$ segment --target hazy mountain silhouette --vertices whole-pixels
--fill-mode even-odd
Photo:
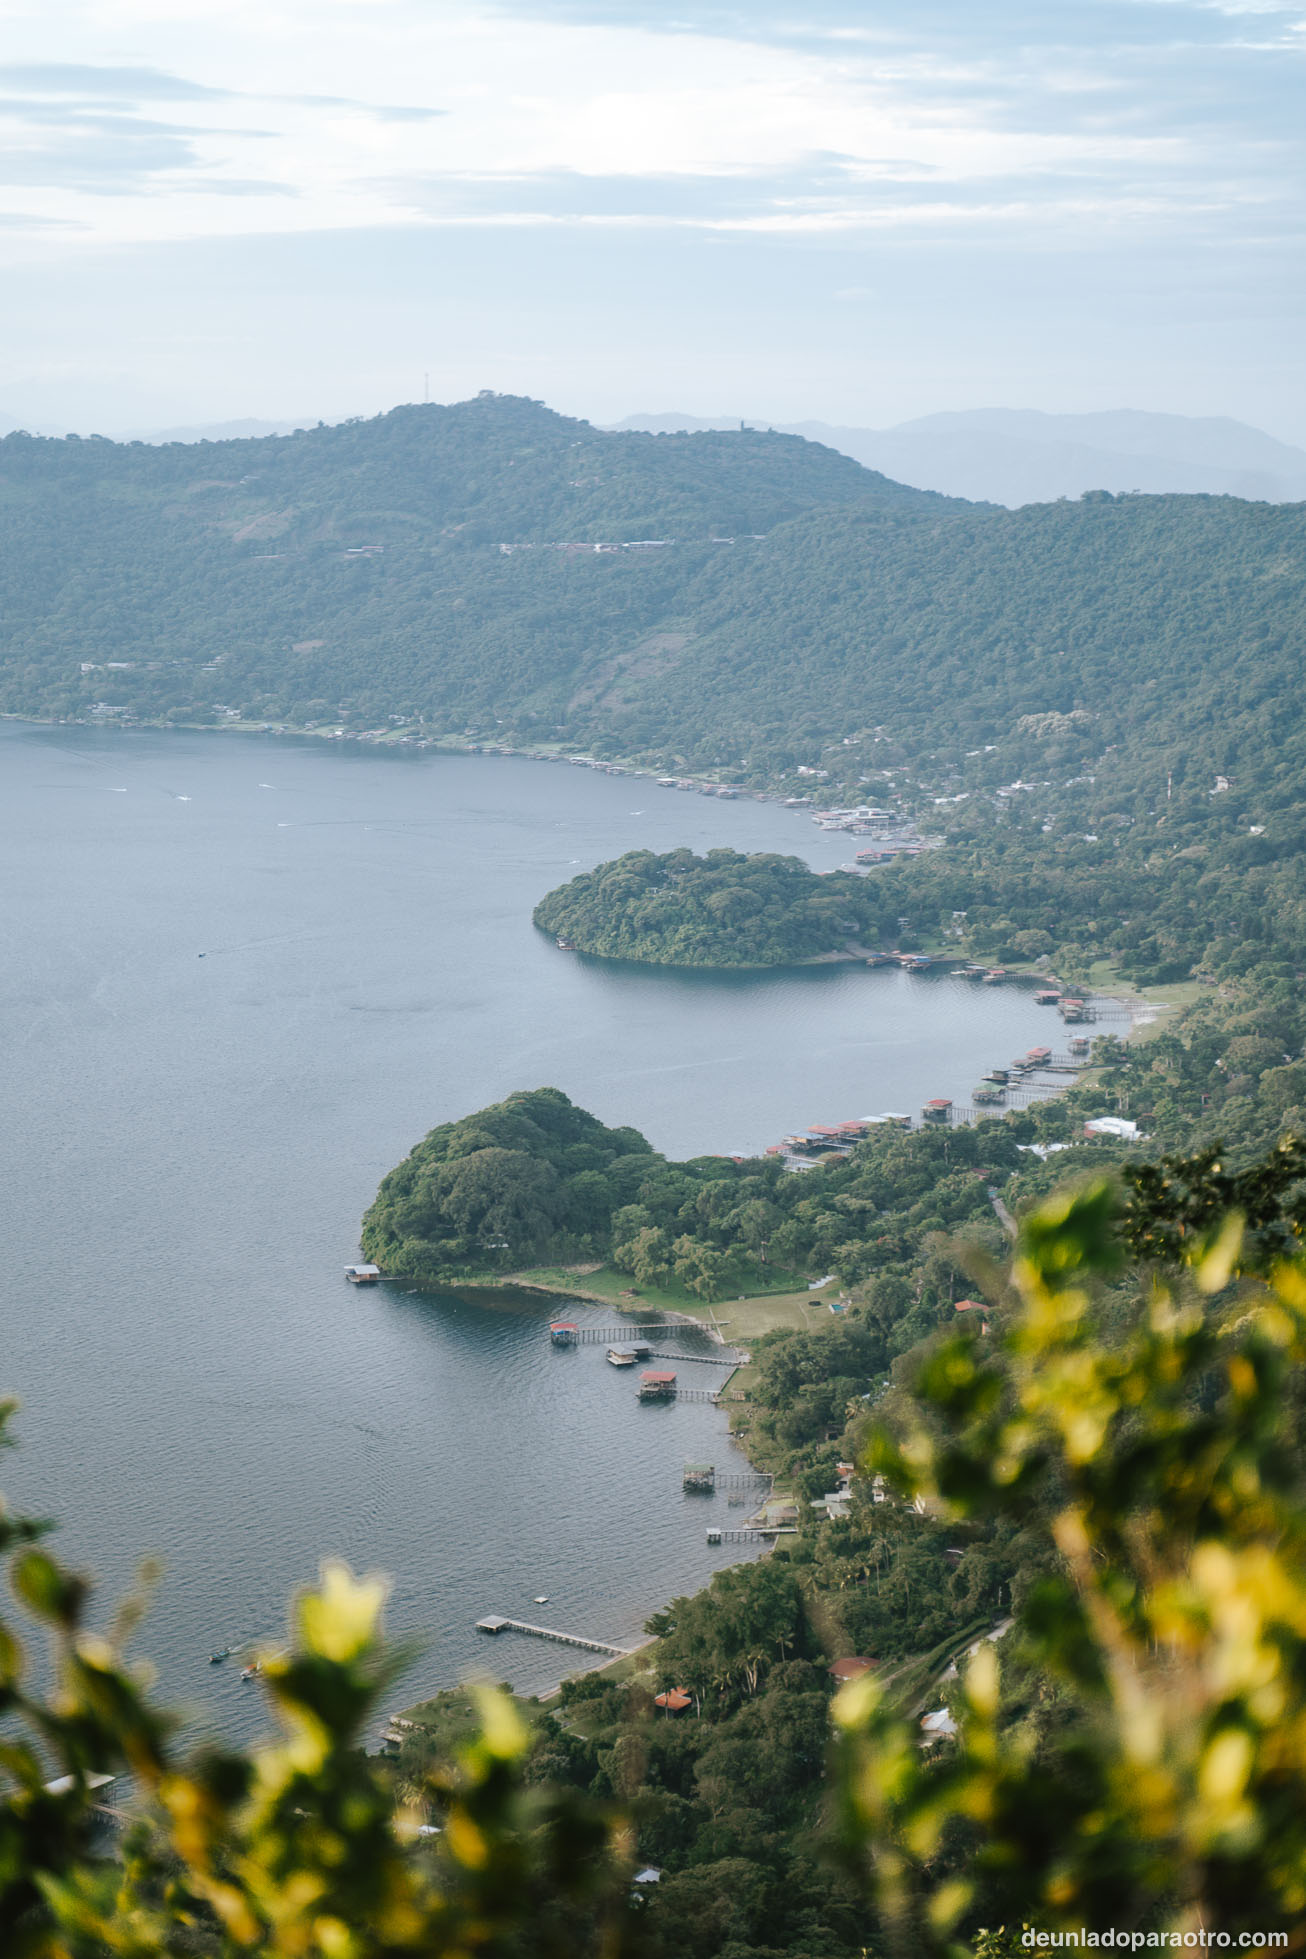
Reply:
[[[1129,410],[1059,415],[1000,408],[938,413],[877,431],[811,420],[775,426],[828,445],[901,482],[975,500],[1016,506],[1078,496],[1092,490],[1233,495],[1253,500],[1294,501],[1306,499],[1306,452],[1228,417],[1197,418]],[[739,418],[706,419],[671,413],[632,416],[616,426],[653,432],[738,427]]]

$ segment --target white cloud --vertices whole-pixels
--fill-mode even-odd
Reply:
[[[1216,165],[1181,122],[1149,129],[1108,113],[1119,86],[1109,64],[1069,63],[1061,50],[1023,54],[1016,81],[997,59],[913,50],[898,37],[891,56],[848,41],[800,50],[760,40],[493,14],[451,2],[434,9],[415,0],[162,0],[65,0],[55,8],[9,5],[6,42],[12,75],[28,70],[19,109],[0,107],[0,208],[46,222],[65,241],[70,223],[98,241],[119,242],[452,223],[658,222],[657,208],[621,213],[605,190],[614,182],[758,181],[756,204],[735,198],[724,213],[706,195],[699,221],[709,227],[842,232],[861,223],[929,226],[979,212],[1012,224],[1060,213],[1076,221],[1150,222],[1156,213],[1239,202],[1245,194],[1237,168]],[[592,208],[516,208],[514,183],[564,177],[605,187]],[[798,182],[787,209],[782,179],[831,153],[841,159],[841,184],[815,197]],[[662,220],[678,227],[697,221],[673,200]],[[76,48],[77,67],[55,72],[67,49]],[[896,204],[889,193],[898,181],[913,188]],[[483,188],[505,186],[496,209]],[[925,199],[916,187],[926,176],[937,189]],[[459,185],[478,192],[460,209]]]

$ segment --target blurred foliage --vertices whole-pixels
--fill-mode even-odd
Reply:
[[[1100,1179],[1057,1194],[1027,1220],[1012,1271],[1016,1302],[1000,1315],[1000,1339],[944,1341],[928,1353],[914,1386],[920,1414],[873,1440],[868,1462],[947,1520],[1003,1516],[1045,1543],[1048,1559],[1007,1639],[980,1642],[951,1701],[959,1735],[934,1754],[867,1679],[846,1687],[837,1703],[844,1852],[866,1878],[899,1950],[921,1955],[969,1952],[976,1924],[1200,1933],[1287,1933],[1289,1949],[1300,1950],[1306,1911],[1306,1498],[1291,1390],[1306,1349],[1306,1277],[1300,1264],[1280,1262],[1264,1282],[1235,1278],[1243,1226],[1236,1214],[1188,1242],[1188,1265],[1148,1285],[1125,1329],[1104,1340],[1097,1308],[1122,1262],[1115,1186]]]
[[[88,1629],[88,1588],[41,1547],[42,1527],[5,1515],[0,1532],[16,1602],[51,1638],[56,1684],[47,1697],[26,1683],[27,1667],[17,1632],[0,1621],[0,1946],[8,1959],[152,1959],[171,1953],[214,1959],[391,1959],[391,1955],[569,1955],[616,1950],[630,1864],[614,1813],[566,1792],[529,1787],[523,1772],[529,1739],[506,1695],[481,1690],[478,1732],[458,1754],[397,1795],[391,1766],[363,1752],[363,1738],[404,1657],[383,1649],[379,1620],[386,1587],[335,1564],[324,1566],[321,1588],[298,1599],[289,1649],[263,1656],[262,1676],[279,1735],[248,1752],[211,1746],[188,1758],[177,1751],[172,1723],[150,1700],[147,1672],[123,1657],[140,1608],[129,1608],[109,1638]],[[105,1798],[88,1778],[107,1773],[130,1777],[134,1815],[115,1848],[96,1845],[97,1807]]]

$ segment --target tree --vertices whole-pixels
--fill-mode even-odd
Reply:
[[[710,1301],[716,1297],[720,1282],[728,1263],[727,1255],[686,1234],[676,1239],[672,1246],[673,1268],[675,1275],[689,1290]]]
[[[647,1224],[636,1231],[634,1238],[613,1248],[612,1263],[619,1269],[630,1273],[641,1284],[663,1286],[670,1275],[669,1247],[665,1232]]]

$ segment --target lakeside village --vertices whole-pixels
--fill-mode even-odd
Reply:
[[[1064,1049],[1038,1044],[1005,1065],[994,1065],[972,1091],[969,1105],[944,1097],[929,1098],[916,1116],[893,1110],[833,1124],[813,1124],[765,1148],[764,1155],[781,1159],[788,1170],[805,1171],[833,1157],[845,1156],[876,1127],[948,1126],[973,1122],[998,1106],[1020,1107],[1050,1097],[1091,1066],[1091,1037],[1083,1033],[1068,1033]],[[1033,996],[1036,1004],[1055,1008],[1067,1030],[1106,1017],[1132,1018],[1126,1003],[1087,1000],[1054,984],[1040,984]],[[1138,1125],[1122,1117],[1093,1118],[1084,1124],[1084,1137],[1109,1136],[1128,1141],[1139,1140]],[[892,952],[867,954],[865,963],[874,967],[895,964],[908,971],[923,972],[937,963],[922,954]],[[992,987],[1016,978],[1002,968],[967,964],[951,968],[962,976]]]

